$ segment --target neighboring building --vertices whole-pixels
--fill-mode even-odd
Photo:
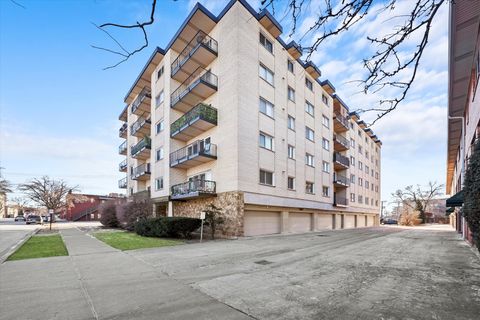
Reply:
[[[5,218],[9,217],[8,216],[7,201],[7,197],[6,193],[0,193],[0,217]]]
[[[111,194],[107,196],[100,195],[82,194],[75,194],[71,193],[67,195],[67,208],[62,210],[60,214],[61,218],[66,219],[70,221],[97,221],[100,219],[99,206],[103,203],[107,201],[124,201],[126,197],[115,194]]]
[[[453,196],[447,200],[452,224],[468,241],[472,243],[472,235],[460,211],[463,202],[462,190],[464,181],[464,176],[469,157],[473,150],[474,143],[480,136],[480,93],[478,87],[480,72],[480,42],[479,38],[480,8],[480,1],[457,0],[451,2],[449,36],[449,89],[448,112],[448,152],[446,192]]]
[[[224,210],[226,220],[222,232],[223,236],[240,236],[373,226],[379,224],[381,173],[381,142],[359,117],[335,93],[335,88],[328,80],[320,81],[320,72],[314,64],[301,62],[299,46],[294,41],[286,45],[281,38],[282,28],[268,11],[256,12],[243,0],[232,0],[219,15],[215,16],[198,3],[165,49],[156,49],[125,97],[126,105],[119,118],[123,122],[118,135],[125,139],[118,152],[126,157],[118,169],[128,175],[119,182],[119,188],[126,188],[128,196],[147,195],[155,202],[155,215],[199,217],[200,213],[208,204],[213,203]]]

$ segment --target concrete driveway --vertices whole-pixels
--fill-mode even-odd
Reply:
[[[480,312],[480,258],[452,231],[438,227],[419,229],[382,227],[373,228],[211,242],[163,248],[121,252],[109,247],[77,229],[60,230],[71,256],[7,262],[0,266],[0,319],[241,319],[477,319]],[[18,308],[17,301],[29,301],[29,308]]]

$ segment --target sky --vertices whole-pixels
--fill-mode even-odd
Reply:
[[[164,48],[197,1],[185,0],[158,0],[154,26],[147,27],[150,46],[118,67],[105,71],[101,69],[117,62],[118,57],[109,53],[93,49],[91,45],[114,48],[114,43],[93,25],[108,22],[130,23],[147,20],[151,3],[147,0],[117,1],[113,0],[55,1],[41,1],[16,0],[23,8],[8,0],[0,0],[0,163],[2,176],[16,184],[44,175],[64,180],[86,193],[103,194],[124,191],[117,188],[123,174],[118,171],[118,164],[124,158],[118,154],[118,147],[123,140],[117,137],[120,124],[118,117],[124,106],[123,98],[156,46]],[[446,169],[448,56],[448,6],[443,6],[433,24],[430,40],[419,69],[418,76],[408,97],[395,111],[374,125],[372,129],[382,141],[382,200],[390,201],[390,194],[396,190],[414,184],[426,185],[429,181],[445,182]],[[322,72],[321,80],[328,79],[335,85],[338,94],[352,110],[371,105],[391,92],[362,95],[355,81],[366,75],[361,61],[375,50],[366,39],[366,35],[381,35],[389,32],[400,22],[392,18],[391,12],[381,12],[375,6],[369,15],[346,33],[322,44],[311,57]],[[285,12],[285,2],[279,1],[274,14],[284,27],[283,40],[299,40],[315,19],[321,0],[312,0],[310,7],[302,13],[297,32],[289,38],[291,22]],[[142,44],[142,35],[137,31],[112,30],[113,35],[127,48],[133,49]],[[228,2],[220,0],[199,1],[215,14],[219,13]],[[400,0],[397,5],[395,13],[408,12],[410,0]],[[315,33],[301,39],[306,45],[315,39]],[[252,7],[259,9],[259,0],[248,0]],[[374,114],[366,114],[361,117],[371,121]]]

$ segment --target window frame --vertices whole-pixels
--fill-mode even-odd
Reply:
[[[263,169],[259,169],[259,184],[267,186],[275,187],[275,183],[274,172],[267,170]],[[266,174],[270,174],[271,176],[271,180],[272,184],[267,183],[267,177],[265,174],[264,179],[266,181],[262,182],[262,173]]]

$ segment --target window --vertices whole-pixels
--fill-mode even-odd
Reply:
[[[355,194],[356,193],[350,193],[350,200],[351,202],[355,202],[355,197],[356,199]]]
[[[329,173],[330,171],[330,163],[325,161],[323,161],[322,164],[322,168],[323,172]]]
[[[164,98],[164,92],[163,90],[156,96],[155,100],[156,106],[157,108],[162,102],[163,104]]]
[[[359,170],[363,170],[363,163],[360,161],[358,161],[358,166]]]
[[[380,206],[378,204],[378,200],[375,201],[375,206],[379,207],[377,206]]]
[[[322,115],[322,121],[323,125],[327,128],[329,128],[329,118],[324,115]]]
[[[164,71],[164,67],[162,66],[157,72],[157,80],[163,75]]]
[[[352,156],[350,156],[350,162],[351,166],[355,166],[355,158]]]
[[[356,175],[352,174],[350,176],[350,182],[351,184],[355,184],[355,176]]]
[[[371,177],[374,177],[374,171],[375,170],[371,169]]]
[[[294,131],[295,131],[295,118],[293,118],[293,117],[289,115],[288,118],[288,129],[290,129]]]
[[[292,61],[291,60],[287,60],[287,65],[288,71],[291,71],[289,72],[294,73],[294,65]]]
[[[379,174],[378,176],[378,172],[375,172],[375,177],[378,181]]]
[[[358,184],[359,186],[363,186],[363,179],[359,177],[358,180]]]
[[[273,151],[273,137],[263,133],[260,133],[259,137],[259,141],[260,147]]]
[[[355,141],[352,137],[350,140],[350,144],[352,148],[355,148]]]
[[[329,140],[325,139],[327,138],[322,138],[322,146],[324,149],[328,151],[329,149]]]
[[[314,106],[310,103],[307,101],[305,101],[305,111],[313,117],[314,117]]]
[[[354,124],[351,120],[350,125],[350,127],[353,131]]]
[[[307,88],[311,91],[313,91],[313,84],[309,79],[305,78],[305,84]]]
[[[369,189],[369,181],[366,180],[365,183],[365,188],[368,189]]]
[[[288,88],[288,99],[294,102],[295,102],[295,90],[293,88],[289,87]]]
[[[273,46],[272,42],[267,39],[261,32],[259,39],[261,45],[271,53],[273,54]]]
[[[161,147],[156,150],[156,161],[159,161],[163,159],[164,157],[164,151],[163,147]]]
[[[325,197],[329,197],[329,187],[327,186],[323,186],[322,189],[322,196]]]
[[[307,139],[311,141],[314,141],[314,131],[308,127],[306,127],[305,134]]]
[[[369,202],[369,198],[367,197],[365,197],[365,204],[367,204],[368,206]]]
[[[305,192],[308,194],[314,194],[314,184],[313,182],[309,182],[307,181],[305,185]]]
[[[156,125],[156,134],[158,134],[164,130],[164,121],[163,119],[159,121],[158,121]]]
[[[358,203],[363,203],[363,196],[362,195],[358,195]]]
[[[360,136],[361,138],[362,135],[360,130],[358,130],[358,136]]]
[[[371,191],[374,191],[374,185],[375,184],[371,183]]]
[[[273,86],[274,84],[274,73],[270,70],[261,64],[260,63],[259,72],[259,76]]]
[[[368,160],[369,156],[369,152],[367,151],[365,151],[365,156]]]
[[[291,190],[295,190],[295,178],[293,177],[288,177],[287,182],[287,188]]]
[[[163,181],[163,177],[162,177],[155,179],[155,189],[158,190],[162,190],[164,187]]]
[[[375,187],[375,192],[377,192],[378,194],[379,189],[377,184]]]
[[[264,170],[260,170],[260,175],[259,180],[260,184],[268,185],[273,186],[274,181],[273,180],[273,172],[266,171]]]
[[[305,160],[306,165],[313,167],[314,167],[314,156],[308,153],[306,153]]]
[[[362,146],[359,145],[358,148],[358,152],[361,154],[363,154],[363,150]]]
[[[295,147],[291,145],[288,145],[288,158],[291,159],[295,159]]]
[[[259,103],[259,108],[260,112],[268,116],[273,118],[274,116],[274,105],[268,101],[263,98],[260,98]]]
[[[329,99],[328,98],[325,94],[322,94],[322,99],[323,103],[327,105],[328,106]]]
[[[367,176],[369,172],[369,168],[366,164],[365,167],[365,171],[367,174]]]

